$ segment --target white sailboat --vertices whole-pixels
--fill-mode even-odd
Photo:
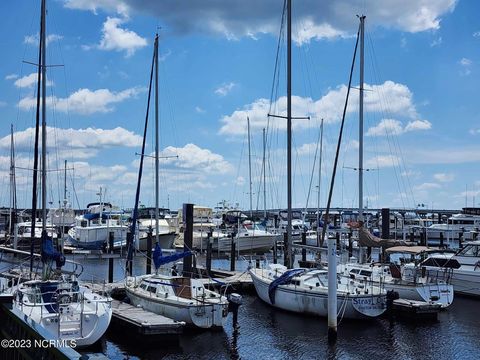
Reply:
[[[46,0],[42,0],[41,7],[40,49],[38,77],[37,118],[34,164],[33,176],[32,213],[36,214],[36,198],[38,155],[38,142],[40,111],[40,81],[42,86],[41,92],[42,96],[42,160],[41,164],[42,186],[42,231],[41,235],[43,272],[41,279],[36,279],[32,269],[33,263],[33,246],[34,236],[31,240],[31,247],[30,280],[25,282],[19,282],[8,290],[13,294],[13,308],[28,317],[48,332],[52,339],[65,340],[72,346],[82,347],[91,345],[101,338],[106,331],[110,322],[112,313],[111,306],[111,299],[94,293],[89,289],[79,285],[74,275],[70,277],[60,276],[61,268],[65,263],[65,257],[54,250],[52,239],[47,235],[46,184],[46,114],[45,100],[46,96],[46,64],[45,60],[46,34],[45,27],[46,19]],[[32,216],[32,235],[35,231],[35,217]],[[52,271],[53,260],[56,264],[56,270]]]
[[[333,330],[336,335],[336,321],[337,317],[357,319],[376,317],[382,314],[385,310],[386,293],[383,288],[364,280],[351,279],[337,275],[336,270],[336,256],[335,251],[332,247],[333,242],[329,240],[329,270],[305,269],[288,269],[285,265],[271,264],[268,269],[249,269],[258,296],[265,302],[275,307],[294,312],[329,317],[329,331]],[[287,72],[287,206],[288,204],[286,229],[287,235],[287,264],[293,265],[291,248],[292,242],[292,203],[291,178],[292,174],[291,165],[291,25],[291,0],[287,0],[288,47]],[[331,197],[330,195],[326,214],[328,218]],[[359,28],[363,29],[363,20]],[[336,176],[333,174],[332,179]]]
[[[158,239],[159,232],[157,227],[156,236],[156,244],[153,258],[155,265],[156,273],[137,276],[132,276],[132,251],[133,245],[129,242],[127,264],[127,275],[125,281],[125,290],[132,304],[140,306],[149,311],[163,315],[178,321],[183,321],[188,325],[201,328],[223,327],[228,313],[228,302],[227,298],[213,291],[207,290],[199,280],[173,275],[168,271],[164,274],[158,274],[158,270],[161,265],[178,260],[183,257],[193,255],[190,251],[163,257]],[[140,183],[143,166],[143,159],[145,147],[145,138],[148,121],[148,106],[147,112],[139,173],[139,178],[137,184],[136,200],[133,213],[132,228],[132,233],[135,232],[140,191]],[[153,71],[155,68],[155,89],[158,89],[158,33],[155,38],[153,59],[150,80],[148,105],[149,107],[152,84]],[[155,156],[156,164],[156,176],[158,180],[158,91],[155,91],[155,118],[157,127]],[[156,220],[158,220],[158,189],[156,195]]]

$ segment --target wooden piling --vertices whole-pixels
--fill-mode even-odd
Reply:
[[[151,269],[152,251],[152,238],[153,232],[152,227],[149,227],[147,235],[147,249],[146,268],[146,274],[150,274],[151,273]]]
[[[302,232],[301,237],[302,241],[302,245],[306,245],[306,232]],[[302,261],[305,262],[306,262],[306,249],[304,248],[302,248]]]
[[[207,235],[207,245],[206,264],[206,268],[208,276],[210,276],[211,270],[212,251],[212,232],[210,231]]]
[[[183,206],[183,211],[184,237],[184,251],[190,251],[193,247],[193,210],[194,204],[184,203]],[[183,263],[184,263],[183,268],[184,276],[192,276],[192,256],[188,256],[184,258]]]
[[[236,258],[235,254],[236,248],[235,237],[235,233],[232,233],[231,244],[230,263],[230,271],[235,271],[235,262]]]
[[[287,266],[287,268],[289,264],[288,253],[288,239],[287,232],[285,232],[284,235],[284,266]]]
[[[114,261],[113,257],[110,257],[108,260],[108,283],[112,283],[113,281],[113,275],[114,267],[113,269],[114,264],[113,261]],[[109,247],[108,251],[110,255],[111,254],[113,253],[114,241],[114,232],[109,232]]]
[[[350,229],[348,233],[348,254],[349,260],[353,255],[353,242],[352,237],[353,233],[351,229]]]
[[[273,263],[276,264],[277,264],[277,239],[275,239],[273,249]]]
[[[444,236],[443,232],[440,232],[440,248],[443,248],[444,246]]]

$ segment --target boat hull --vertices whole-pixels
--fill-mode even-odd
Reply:
[[[170,233],[159,234],[159,243],[161,248],[164,249],[171,249],[173,246],[175,239],[176,235],[174,232]],[[147,251],[147,236],[143,236],[139,238],[138,243],[138,250],[143,251]],[[155,235],[153,235],[152,238],[152,244],[154,247],[155,239]]]
[[[316,291],[309,291],[297,288],[287,285],[281,285],[276,288],[275,304],[271,303],[268,292],[271,281],[263,276],[261,269],[251,269],[250,272],[257,294],[266,303],[281,309],[298,313],[307,314],[324,317],[328,317],[328,292]],[[358,319],[374,318],[379,316],[386,310],[386,297],[384,294],[380,295],[365,295],[359,296],[345,295],[337,294],[337,313],[339,318]]]
[[[163,299],[156,296],[145,296],[137,291],[133,290],[127,286],[126,292],[132,304],[136,306],[140,306],[144,309],[167,317],[177,321],[184,321],[187,325],[202,328],[212,328],[223,327],[226,321],[226,317],[228,312],[228,304],[224,304],[220,303],[216,304],[195,304],[191,301],[192,304],[180,304],[175,302],[165,301],[168,299]]]

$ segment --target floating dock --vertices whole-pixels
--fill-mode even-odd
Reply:
[[[135,335],[148,336],[177,336],[181,334],[185,325],[185,322],[179,322],[158,314],[153,313],[142,308],[131,305],[117,300],[112,300],[112,326],[118,326],[121,331],[125,331],[125,327],[135,331]]]
[[[391,310],[395,315],[407,317],[415,320],[426,319],[437,320],[438,313],[441,309],[441,305],[439,304],[413,300],[401,299],[397,299],[393,301]]]

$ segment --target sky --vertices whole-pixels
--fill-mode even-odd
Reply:
[[[48,175],[47,198],[51,207],[63,200],[63,167],[67,159],[67,199],[76,209],[97,200],[100,186],[107,200],[123,208],[133,208],[146,110],[149,79],[155,33],[159,33],[159,76],[160,206],[178,209],[185,202],[214,207],[223,201],[249,210],[251,193],[253,209],[286,208],[286,120],[267,115],[286,115],[286,56],[285,29],[282,25],[283,0],[210,0],[181,2],[172,0],[48,0],[47,5],[47,75]],[[293,0],[292,96],[293,116],[310,118],[293,120],[293,207],[325,207],[359,23],[358,15],[366,15],[365,51],[364,164],[364,206],[371,207],[456,209],[480,205],[480,118],[477,89],[480,58],[480,24],[477,20],[480,3],[470,0],[343,0],[331,1]],[[10,127],[14,126],[17,196],[19,207],[30,207],[37,76],[35,64],[38,54],[40,0],[1,1],[0,11],[6,15],[0,24],[0,162],[0,205],[9,207]],[[333,206],[358,207],[359,105],[359,63],[356,59],[333,195]],[[146,158],[140,198],[141,205],[154,206],[154,160]],[[154,112],[150,111],[146,154],[154,154]],[[250,191],[247,116],[250,122],[250,158],[252,171]],[[265,169],[263,174],[263,128],[266,133]],[[320,137],[320,121],[324,120],[324,132]]]

